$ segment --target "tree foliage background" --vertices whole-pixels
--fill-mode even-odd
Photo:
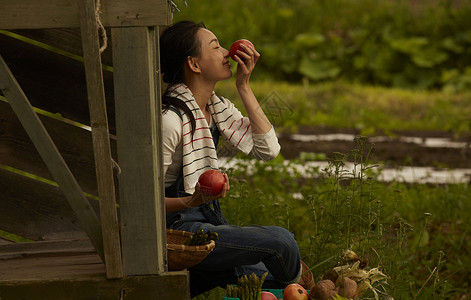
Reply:
[[[185,19],[204,22],[206,26],[218,36],[223,47],[229,48],[233,41],[242,38],[250,39],[262,55],[257,73],[258,79],[268,79],[295,82],[306,80],[313,82],[336,80],[345,80],[351,82],[412,89],[442,90],[449,92],[460,92],[471,89],[471,0],[245,0],[175,1],[179,11],[174,10],[174,22]]]

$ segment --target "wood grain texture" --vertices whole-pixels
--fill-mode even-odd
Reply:
[[[103,256],[103,244],[100,225],[98,218],[83,193],[80,187],[42,123],[38,117],[18,83],[1,56],[0,57],[0,89],[8,100],[13,110],[19,119],[46,164],[51,172],[55,180],[59,185],[64,193],[70,205],[76,214],[81,226],[87,233],[98,252]]]
[[[37,46],[32,45],[0,33],[0,54],[4,59],[33,106],[52,113],[57,113],[66,118],[90,126],[90,120],[87,95],[86,81],[83,62],[53,52]],[[107,115],[109,122],[110,132],[114,134],[115,122],[113,80],[113,74],[109,71],[103,71],[105,87],[105,92],[107,103]]]
[[[117,136],[118,162],[122,171],[119,181],[120,185],[120,203],[123,262],[125,274],[130,275],[156,274],[165,271],[166,251],[166,236],[164,223],[165,217],[161,188],[163,179],[158,177],[158,145],[157,141],[156,102],[160,100],[156,98],[156,50],[155,29],[135,27],[112,28],[113,48],[114,76]]]
[[[80,0],[79,5],[81,16],[81,31],[87,87],[88,99],[91,123],[93,141],[93,145],[100,202],[101,227],[102,233],[107,278],[119,278],[123,276],[121,256],[121,249],[116,200],[108,125],[102,68],[100,52],[100,44],[98,34],[98,28],[95,16],[95,0]]]
[[[29,29],[52,28],[80,28],[79,11],[77,1],[73,0],[2,0],[2,8],[0,11],[0,29]],[[104,26],[109,27],[132,26],[147,26],[164,25],[169,24],[169,17],[170,13],[168,0],[101,0],[101,18]]]
[[[58,187],[17,174],[6,170],[0,169],[0,194],[2,195],[0,203],[0,229],[35,241],[55,239],[59,238],[86,237],[85,233],[81,227],[76,216],[67,201],[62,192]],[[99,213],[99,204],[97,200],[93,199],[89,199],[90,204],[93,208],[95,212]]]
[[[73,54],[78,56],[83,57],[83,53],[81,37],[80,28],[53,28],[51,29],[35,29],[13,30],[11,32],[30,39]],[[111,31],[109,27],[106,30],[108,42],[108,46],[101,55],[102,63],[108,66],[112,66]]]
[[[26,299],[43,300],[59,299],[64,300],[79,300],[88,299],[115,300],[119,299],[124,300],[154,300],[167,299],[190,300],[188,273],[185,271],[171,272],[153,276],[129,276],[123,279],[111,280],[106,280],[103,275],[99,276],[95,276],[101,269],[92,265],[87,265],[80,268],[74,268],[74,271],[86,274],[88,269],[92,272],[88,276],[69,279],[71,273],[62,275],[66,276],[60,279],[52,280],[47,279],[41,280],[37,279],[33,280],[11,281],[0,282],[0,294],[4,299],[13,300],[22,300]]]
[[[55,299],[67,300],[98,299],[107,300],[126,299],[130,300],[155,299],[190,299],[189,284],[189,275],[187,271],[167,272],[158,275],[138,276],[128,276],[118,279],[108,280],[105,276],[105,267],[89,240],[68,240],[66,241],[32,242],[0,245],[0,298],[9,300],[24,299],[46,300]]]
[[[39,115],[39,117],[84,192],[98,196],[91,131],[87,130],[47,116]],[[54,179],[44,163],[34,145],[14,113],[9,103],[0,101],[0,164],[13,167],[20,170],[54,181]],[[116,157],[116,140],[110,139],[113,157]],[[0,185],[0,192],[2,188]]]
[[[0,245],[0,259],[4,261],[8,259],[13,259],[24,258],[28,256],[39,256],[43,255],[48,256],[56,256],[80,253],[88,253],[92,254],[96,252],[93,246],[88,239],[78,239],[74,240],[49,241],[33,242],[25,242],[13,243],[6,245]]]

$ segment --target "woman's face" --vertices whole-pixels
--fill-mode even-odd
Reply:
[[[197,37],[201,44],[201,50],[200,54],[197,58],[198,65],[202,76],[209,81],[217,82],[218,81],[227,79],[232,76],[232,72],[230,68],[230,64],[228,59],[229,55],[229,51],[222,47],[221,47],[217,38],[212,32],[204,28],[200,28],[197,33]]]

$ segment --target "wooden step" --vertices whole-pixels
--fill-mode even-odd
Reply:
[[[170,272],[157,275],[135,276],[128,276],[121,279],[107,280],[105,266],[89,241],[90,240],[74,240],[0,244],[0,299],[23,299],[48,300],[59,299],[63,300],[90,299],[189,299],[189,277],[187,271]]]

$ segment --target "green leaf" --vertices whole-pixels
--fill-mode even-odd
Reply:
[[[443,70],[441,76],[441,82],[444,83],[448,82],[456,78],[460,75],[460,73],[459,69],[454,68],[454,69]]]
[[[342,296],[337,294],[334,298],[334,300],[348,300],[348,299]]]
[[[277,12],[279,17],[280,17],[284,19],[288,19],[292,18],[296,14],[294,10],[289,8],[279,8]]]
[[[339,66],[337,65],[335,61],[330,60],[314,61],[306,57],[301,60],[298,71],[303,75],[313,80],[317,80],[328,79],[334,78],[340,74],[341,70]]]
[[[428,38],[422,37],[412,37],[410,38],[404,38],[391,40],[389,43],[392,48],[400,52],[407,54],[415,54],[421,51],[422,51],[423,47],[427,45],[429,42]]]
[[[428,231],[424,230],[421,234],[417,235],[414,239],[413,244],[415,247],[424,247],[428,245],[430,238]]]
[[[442,42],[442,47],[455,53],[459,54],[464,52],[464,47],[458,44],[453,38],[449,37],[446,37]]]
[[[298,48],[309,47],[314,47],[318,45],[323,43],[325,40],[324,36],[320,34],[312,33],[300,33],[302,34],[298,34],[295,38],[295,44]]]
[[[412,60],[417,66],[427,68],[431,68],[441,63],[446,61],[449,57],[448,54],[435,48],[430,47],[416,53],[412,55]]]
[[[226,290],[220,287],[217,287],[197,296],[191,299],[194,300],[218,300],[223,299],[223,298],[226,294]]]

